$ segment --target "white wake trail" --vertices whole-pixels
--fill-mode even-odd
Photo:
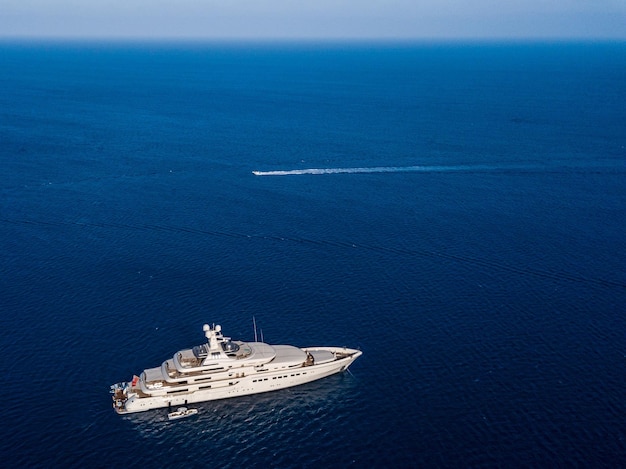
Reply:
[[[622,161],[602,161],[591,164],[581,164],[574,161],[551,161],[550,164],[541,164],[532,162],[524,163],[509,163],[450,165],[423,165],[401,166],[353,167],[319,168],[263,171],[256,170],[251,172],[257,176],[280,176],[303,175],[346,174],[361,173],[385,173],[418,172],[430,173],[445,172],[509,172],[514,171],[559,173],[565,171],[607,171],[623,173],[626,169]]]
[[[407,166],[363,167],[341,168],[316,168],[289,170],[261,171],[251,171],[255,176],[278,176],[301,175],[311,175],[353,173],[384,173],[407,172],[441,172],[462,171],[491,170],[502,169],[495,166],[477,165],[458,165],[454,166]]]

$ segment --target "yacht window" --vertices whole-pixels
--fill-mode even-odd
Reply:
[[[230,340],[222,342],[222,349],[227,353],[236,353],[239,349],[239,345],[234,343]]]

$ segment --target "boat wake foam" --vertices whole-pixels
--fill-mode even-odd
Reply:
[[[610,161],[606,162],[597,162],[592,165],[581,165],[574,163],[553,163],[549,165],[532,163],[522,164],[480,164],[458,165],[428,165],[394,166],[353,167],[316,168],[262,171],[256,170],[251,172],[257,176],[277,176],[310,175],[370,173],[393,173],[412,172],[433,173],[456,172],[499,172],[507,173],[530,172],[553,173],[557,174],[565,172],[569,173],[584,171],[602,172],[606,171],[623,173],[626,169],[621,162],[617,163]]]
[[[398,167],[394,166],[386,166],[382,167],[357,167],[335,168],[315,168],[288,170],[262,171],[251,171],[255,176],[277,176],[300,175],[342,174],[365,173],[382,173],[405,172],[429,172],[452,171],[460,171],[472,169],[481,169],[481,167],[471,166],[402,166]],[[487,167],[482,167],[482,169],[487,169]]]

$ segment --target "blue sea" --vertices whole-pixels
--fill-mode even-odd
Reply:
[[[277,468],[368,467],[617,467],[626,460],[626,43],[309,43],[7,42],[0,43],[0,349],[4,371],[0,447],[3,463],[15,467],[273,467]],[[216,323],[233,339],[253,340],[253,318],[267,343],[359,347],[364,353],[347,372],[289,390],[200,404],[198,416],[169,423],[166,409],[124,416],[114,414],[108,386],[161,363],[178,350],[204,342],[203,323]]]

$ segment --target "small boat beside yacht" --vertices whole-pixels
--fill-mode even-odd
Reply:
[[[172,412],[168,413],[168,419],[171,420],[175,420],[187,417],[198,414],[198,410],[194,408],[179,407],[177,410]]]

